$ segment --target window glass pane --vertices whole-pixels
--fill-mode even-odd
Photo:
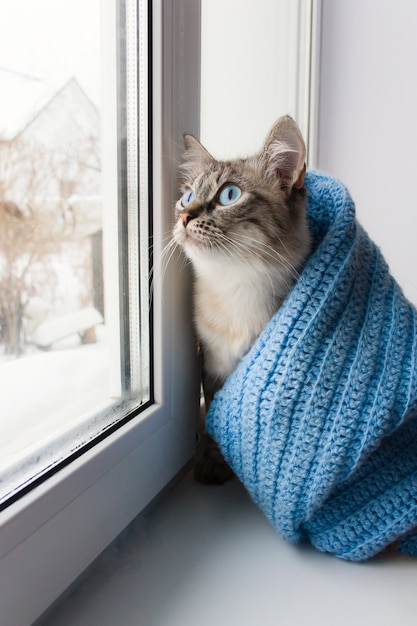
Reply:
[[[151,400],[151,376],[149,266],[150,214],[149,171],[148,2],[100,0],[16,0],[0,3],[0,289],[0,504],[4,504],[32,483],[111,430],[124,419],[135,414]]]

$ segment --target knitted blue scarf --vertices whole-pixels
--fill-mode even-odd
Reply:
[[[309,193],[308,220],[314,243],[313,252],[287,299],[213,400],[207,419],[207,430],[219,444],[225,458],[282,537],[293,543],[308,539],[319,549],[349,560],[361,560],[371,557],[399,538],[403,552],[417,553],[417,535],[410,533],[417,523],[417,313],[392,277],[380,252],[356,220],[354,205],[346,189],[336,180],[315,172],[307,172],[306,183]]]

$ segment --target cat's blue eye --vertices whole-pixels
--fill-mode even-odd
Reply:
[[[231,205],[239,199],[241,195],[241,191],[239,187],[233,184],[229,184],[224,187],[221,192],[219,196],[219,201],[221,205],[226,206]]]
[[[181,204],[184,208],[191,204],[194,199],[195,199],[195,195],[193,191],[189,188],[183,195],[181,199]]]

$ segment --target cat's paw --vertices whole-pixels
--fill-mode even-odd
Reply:
[[[194,477],[196,481],[204,484],[219,485],[223,484],[233,478],[234,474],[228,464],[223,459],[221,462],[208,458],[200,458],[196,460],[194,468]]]
[[[194,477],[196,481],[205,484],[221,485],[231,479],[234,475],[233,471],[224,459],[217,445],[207,433],[204,433],[198,447],[194,468]]]

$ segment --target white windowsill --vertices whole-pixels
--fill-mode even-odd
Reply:
[[[309,546],[295,547],[284,543],[250,500],[237,480],[219,488],[197,485],[188,474],[146,512],[139,516],[99,558],[86,576],[66,599],[57,605],[37,626],[90,626],[95,623],[104,626],[235,626],[309,625],[332,626],[370,626],[415,625],[417,612],[417,597],[415,590],[416,559],[391,553],[363,564],[348,563],[318,552]]]

